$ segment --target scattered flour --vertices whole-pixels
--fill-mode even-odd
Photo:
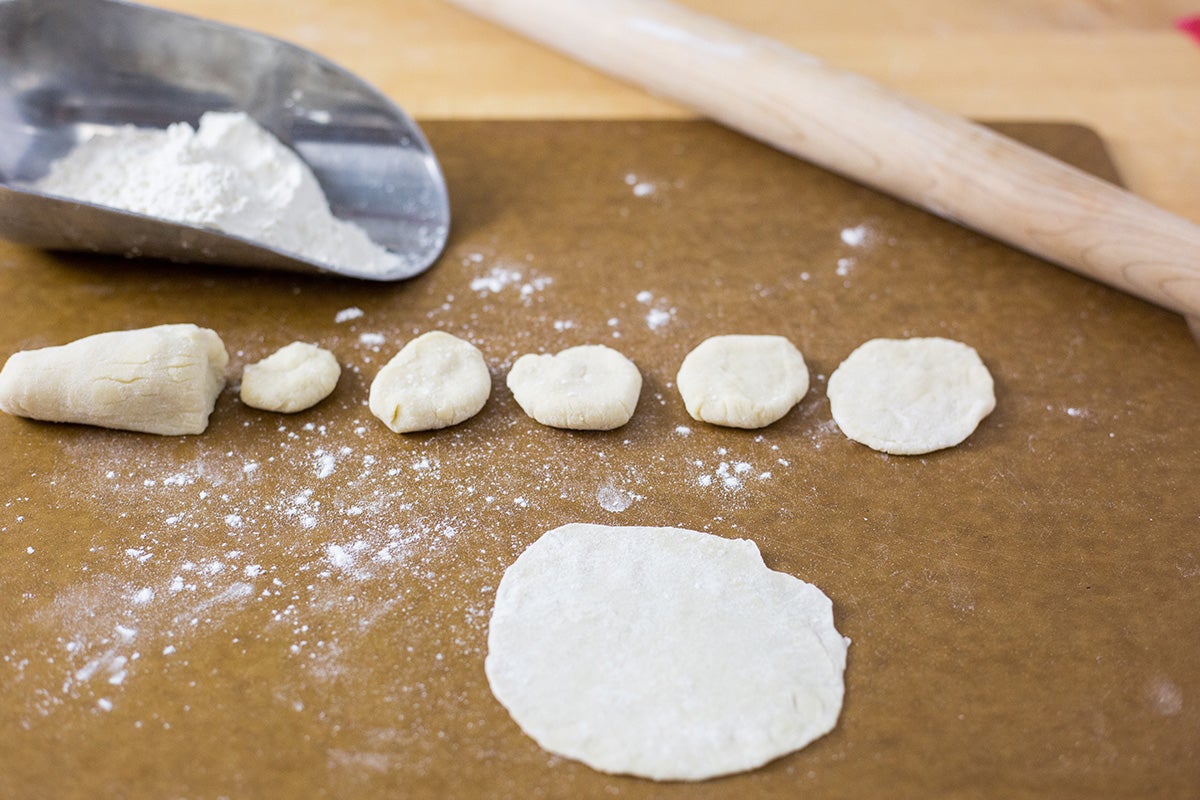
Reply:
[[[851,247],[860,247],[867,243],[870,233],[870,229],[865,225],[861,225],[845,228],[841,231],[840,236],[842,242]]]
[[[503,266],[495,266],[485,275],[473,279],[470,284],[470,289],[476,292],[497,294],[509,286],[518,283],[522,277],[522,272]]]
[[[698,471],[694,478],[695,485],[703,489],[713,487],[732,493],[740,492],[754,485],[768,481],[773,477],[772,469],[762,469],[749,460],[752,456],[743,459],[733,456],[727,447],[718,447],[713,454],[713,460],[694,459],[689,464]],[[776,466],[787,467],[791,464],[785,459],[776,458],[774,454],[778,452],[778,445],[770,445],[764,436],[760,435],[753,440],[756,445],[765,445]]]
[[[530,304],[535,295],[543,291],[553,283],[552,278],[535,274],[529,274],[508,264],[501,263],[495,265],[486,273],[471,280],[469,284],[470,289],[481,296],[496,295],[514,287],[523,303]],[[469,264],[473,265],[480,262],[468,260]]]
[[[667,307],[660,304],[655,304],[655,296],[649,290],[642,290],[636,294],[636,301],[643,305],[652,306],[645,316],[645,321],[648,328],[653,331],[659,330],[674,319],[676,312],[675,307]],[[616,324],[616,319],[610,319],[608,324],[612,326]]]
[[[651,330],[658,330],[671,322],[674,316],[674,310],[652,309],[646,315],[646,321],[647,327]]]
[[[107,438],[103,448],[64,444],[62,473],[45,480],[72,481],[72,491],[55,494],[62,507],[76,501],[97,513],[83,538],[84,566],[63,593],[28,599],[20,637],[0,645],[0,679],[15,687],[13,715],[35,726],[56,715],[113,713],[112,721],[144,705],[136,693],[173,675],[197,673],[216,683],[237,672],[239,652],[257,660],[276,659],[282,681],[271,689],[276,702],[314,724],[332,725],[330,689],[381,693],[400,737],[408,736],[414,720],[461,688],[440,684],[434,661],[482,660],[495,581],[527,543],[517,533],[542,523],[550,502],[635,523],[658,510],[643,500],[665,488],[733,510],[772,499],[771,475],[786,474],[785,459],[759,438],[712,450],[708,430],[679,424],[660,433],[691,453],[689,461],[647,447],[655,437],[580,440],[580,467],[564,476],[561,460],[533,455],[511,470],[512,440],[463,429],[402,447],[363,410],[318,421],[285,418],[248,432],[235,448],[213,449],[211,439],[148,446],[131,439]],[[464,285],[481,272],[475,291],[516,305],[549,284],[524,264],[519,270],[468,255]],[[644,312],[672,313],[653,292],[623,297],[621,317],[548,315],[541,330],[556,329],[638,334]],[[0,532],[15,539],[34,562],[53,542],[25,496],[4,499]],[[378,319],[380,333],[363,334],[354,326],[338,328],[351,375],[381,342],[401,341],[413,332]],[[400,627],[414,648],[384,670],[368,654]],[[187,712],[184,692],[175,706],[168,699],[157,717],[123,718],[121,723],[176,726]],[[678,521],[728,531],[737,525],[710,517]],[[353,306],[336,312],[335,321],[350,323],[362,317]],[[450,596],[434,613],[421,597]],[[226,674],[209,673],[215,651]]]
[[[633,194],[637,197],[646,197],[654,194],[657,190],[656,185],[652,182],[641,180],[635,173],[627,173],[624,178],[625,182],[632,190]]]
[[[75,490],[60,499],[95,509],[91,542],[76,581],[52,594],[28,596],[19,639],[0,646],[0,674],[21,686],[13,713],[30,725],[58,713],[129,710],[128,694],[162,679],[167,661],[182,665],[230,645],[228,636],[242,637],[231,652],[256,647],[254,657],[286,660],[289,681],[275,689],[281,701],[301,713],[321,715],[328,707],[313,700],[309,687],[332,681],[364,687],[379,685],[379,670],[355,655],[379,622],[410,618],[407,592],[455,594],[459,618],[426,620],[417,613],[411,623],[436,641],[447,658],[482,657],[493,582],[524,544],[520,540],[494,545],[483,560],[477,538],[466,535],[485,523],[499,529],[515,527],[497,521],[540,513],[541,498],[563,496],[561,464],[555,459],[528,462],[522,470],[507,469],[503,457],[511,444],[458,431],[440,437],[423,451],[399,454],[390,435],[378,435],[364,415],[325,423],[281,421],[266,434],[244,440],[237,450],[211,451],[204,440],[188,441],[185,451],[114,438],[103,450],[81,444],[65,453]],[[602,477],[576,498],[615,514],[628,510],[651,475],[611,466],[607,452],[588,459]],[[14,496],[2,503],[8,517],[0,531],[42,536],[22,511],[30,499]],[[168,726],[187,710],[167,703],[157,718],[137,721]],[[406,711],[419,686],[409,686],[395,697]],[[32,560],[42,549],[40,539],[20,543]],[[122,501],[133,493],[140,498],[135,510]]]
[[[597,493],[597,502],[604,510],[613,513],[619,513],[628,509],[636,499],[642,499],[638,496],[617,488],[610,483],[600,487]]]
[[[316,467],[315,471],[317,478],[324,479],[332,475],[336,467],[336,459],[334,455],[326,452],[322,449],[318,449],[314,454],[316,462]],[[304,500],[298,504],[302,505],[307,502],[307,496],[302,496]]]

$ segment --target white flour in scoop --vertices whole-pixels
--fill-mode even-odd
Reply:
[[[374,243],[360,227],[334,217],[312,170],[298,156],[244,113],[210,112],[202,116],[197,130],[186,123],[175,123],[164,130],[124,127],[92,136],[51,166],[50,173],[35,185],[44,192],[198,226],[213,228],[341,269],[368,275],[383,273],[399,265],[401,258]]]

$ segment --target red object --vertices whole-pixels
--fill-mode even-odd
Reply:
[[[1181,31],[1190,36],[1200,44],[1200,14],[1182,18],[1176,21],[1176,28]]]

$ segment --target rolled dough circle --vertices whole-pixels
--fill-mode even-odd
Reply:
[[[340,366],[332,353],[315,345],[303,342],[293,342],[258,362],[244,367],[240,395],[242,402],[253,408],[284,413],[293,413],[312,407],[332,393],[340,376]]]
[[[438,429],[461,423],[478,413],[486,403],[491,391],[491,377],[482,354],[473,344],[441,331],[432,331],[413,339],[381,369],[371,384],[368,402],[371,412],[393,431],[399,433]]]
[[[546,750],[581,761],[598,770],[665,780],[697,780],[750,769],[804,746],[833,728],[841,710],[847,642],[834,628],[831,602],[817,587],[766,567],[755,544],[677,528],[568,524],[542,535],[508,568],[499,584],[490,623],[485,670],[493,693],[522,729]]]
[[[995,407],[994,386],[991,375],[974,349],[958,341],[937,338],[877,339],[866,342],[849,355],[830,377],[827,389],[833,419],[848,438],[883,452],[901,455],[922,454],[957,445],[966,439]]]
[[[526,354],[517,359],[507,377],[507,383],[521,409],[538,422],[551,427],[582,430],[611,430],[627,423],[635,411],[642,384],[641,375],[634,363],[617,351],[602,345],[586,345],[569,348],[553,355]]]
[[[763,427],[780,419],[805,396],[809,386],[808,369],[800,351],[785,337],[770,335],[723,335],[709,338],[702,342],[686,356],[677,374],[676,382],[689,415],[697,420],[723,426],[750,429]]]

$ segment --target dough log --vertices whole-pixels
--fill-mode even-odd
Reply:
[[[77,423],[165,435],[199,434],[205,430],[217,397],[225,384],[224,372],[229,355],[216,332],[190,324],[172,324],[143,329],[96,334],[61,346],[19,352],[10,357],[0,372],[0,409],[19,416],[48,421]]]

